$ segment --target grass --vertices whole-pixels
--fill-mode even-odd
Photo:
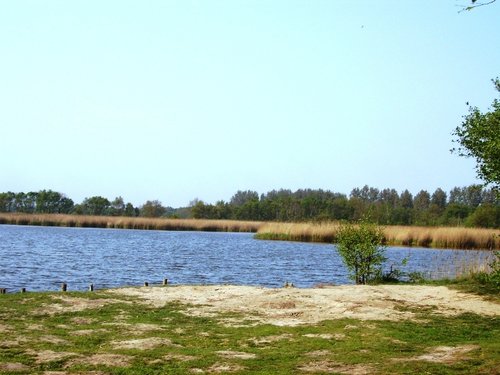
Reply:
[[[496,229],[469,228],[459,227],[428,227],[406,226],[385,226],[384,231],[385,243],[392,246],[410,246],[440,248],[463,249],[479,249],[496,250],[500,249],[500,230]],[[260,239],[275,240],[282,240],[331,243],[336,241],[336,234],[339,227],[339,223],[267,223],[259,228],[257,232],[256,237]]]
[[[33,293],[0,295],[0,373],[27,373],[42,374],[47,371],[64,371],[68,373],[93,371],[112,374],[176,374],[226,372],[259,374],[324,373],[378,373],[382,374],[435,373],[443,374],[496,373],[499,361],[500,321],[497,317],[487,317],[468,314],[452,317],[434,314],[432,310],[422,311],[415,310],[416,319],[396,322],[342,319],[295,327],[283,327],[264,324],[253,326],[229,327],[221,323],[229,315],[244,322],[246,316],[224,313],[209,318],[186,315],[186,306],[179,304],[169,304],[163,307],[146,306],[129,297],[113,295],[103,291],[92,293]],[[443,347],[456,348],[467,346],[471,350],[451,361],[426,361],[420,357]],[[77,311],[51,308],[57,306],[73,306],[86,300],[91,307]],[[328,334],[339,339],[324,339]],[[407,309],[411,306],[400,306]]]
[[[339,224],[334,222],[320,223],[284,223],[226,220],[180,219],[131,217],[93,216],[77,215],[0,213],[0,224],[52,226],[75,227],[86,227],[155,230],[237,232],[249,232],[256,233],[257,239],[334,243],[336,238],[336,234]],[[457,249],[477,249],[500,250],[500,229],[490,229],[453,227],[385,226],[384,231],[386,244],[393,246],[408,246]]]

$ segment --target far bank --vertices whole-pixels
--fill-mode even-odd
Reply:
[[[256,233],[256,238],[266,240],[277,240],[328,243],[335,243],[339,222],[325,222],[291,223],[225,220],[183,219],[107,216],[69,215],[63,214],[34,214],[0,213],[0,224],[46,226],[77,227],[124,229],[183,231],[242,232]],[[391,246],[406,246],[435,248],[500,250],[500,229],[469,228],[461,227],[432,227],[410,226],[384,226],[385,244]]]

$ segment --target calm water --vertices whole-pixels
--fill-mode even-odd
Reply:
[[[132,285],[141,285],[146,281],[159,284],[165,277],[173,284],[233,284],[278,287],[289,281],[300,287],[309,287],[321,283],[347,284],[351,282],[333,245],[254,240],[252,234],[230,233],[180,232],[22,226],[0,225],[0,286],[14,292],[25,286],[29,290],[58,290],[62,282],[68,283],[68,290],[85,290],[91,282],[98,288]],[[424,271],[434,277],[452,276],[456,265],[484,262],[491,253],[476,251],[463,251],[397,248],[389,248],[386,254],[389,259],[387,267],[392,263],[399,264],[404,257],[411,256],[405,271]]]

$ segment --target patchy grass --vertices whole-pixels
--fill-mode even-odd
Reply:
[[[500,359],[500,321],[498,316],[490,317],[473,314],[450,316],[435,313],[432,309],[423,309],[399,303],[399,308],[412,310],[416,318],[397,321],[367,321],[345,318],[298,326],[278,326],[267,324],[231,326],[222,323],[228,319],[245,321],[250,317],[241,313],[219,313],[212,317],[194,316],[188,313],[189,306],[171,302],[161,307],[147,305],[137,298],[104,291],[92,293],[33,293],[0,295],[0,374],[47,373],[69,374],[74,373],[110,374],[223,373],[289,374],[294,373],[343,373],[347,374],[392,373],[438,373],[442,374],[495,373]]]

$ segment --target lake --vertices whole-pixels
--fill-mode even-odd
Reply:
[[[251,233],[180,232],[50,227],[0,225],[0,288],[6,288],[11,292],[24,287],[29,291],[47,291],[58,290],[62,282],[66,282],[69,290],[86,290],[91,282],[97,288],[143,285],[145,281],[160,284],[165,277],[171,284],[228,284],[279,287],[288,281],[299,287],[310,287],[323,283],[345,284],[352,283],[333,245],[289,242],[255,240]],[[389,247],[386,253],[388,260],[385,269],[392,264],[400,265],[403,258],[410,257],[404,270],[424,272],[426,276],[435,277],[454,276],[455,272],[463,266],[487,262],[491,252]]]

